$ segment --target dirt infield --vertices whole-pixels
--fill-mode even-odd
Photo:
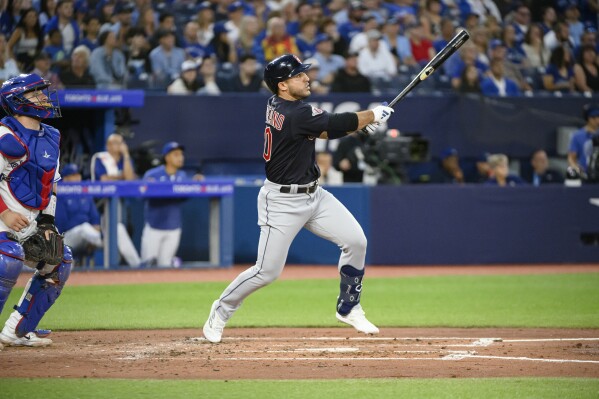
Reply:
[[[0,352],[0,377],[160,378],[166,379],[305,379],[427,377],[517,377],[525,376],[566,377],[599,377],[599,329],[513,329],[381,328],[381,335],[365,336],[347,327],[334,328],[268,328],[252,329],[228,328],[221,344],[210,344],[201,337],[201,328],[190,330],[95,331],[57,332],[53,334],[54,344],[46,348],[6,348]],[[75,272],[71,277],[69,285],[190,281],[230,281],[244,266],[223,270],[171,270],[106,272]],[[599,265],[561,265],[554,266],[416,267],[370,267],[368,277],[458,274],[513,274],[599,272]],[[281,278],[335,278],[337,274],[335,267],[309,266],[286,267]],[[23,275],[18,284],[23,286],[29,276]]]

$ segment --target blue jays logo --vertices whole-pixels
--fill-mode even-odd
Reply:
[[[140,185],[139,187],[139,191],[142,195],[143,194],[147,191],[147,185]]]

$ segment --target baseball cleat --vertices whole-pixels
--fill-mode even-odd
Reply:
[[[0,334],[0,341],[3,345],[8,346],[16,346],[41,347],[48,346],[52,344],[52,340],[48,338],[39,337],[35,332],[31,332],[20,338],[16,336],[14,332],[11,332],[5,327]]]
[[[205,338],[209,341],[213,343],[218,343],[221,341],[223,332],[226,322],[222,320],[216,311],[218,304],[219,300],[216,300],[212,305],[208,320],[206,322],[203,327],[203,333]]]
[[[337,319],[342,322],[348,324],[352,326],[358,331],[367,334],[378,334],[380,330],[365,317],[365,313],[362,308],[360,304],[359,305],[354,306],[350,312],[350,313],[344,316],[337,313],[336,314]]]

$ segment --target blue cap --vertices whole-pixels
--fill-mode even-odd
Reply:
[[[504,42],[498,39],[494,39],[490,41],[489,46],[490,49],[493,50],[498,47],[505,47]]]
[[[215,23],[213,27],[213,33],[216,35],[223,33],[227,33],[229,31],[224,22],[218,22],[220,23]]]
[[[328,34],[324,33],[317,35],[316,39],[315,40],[315,45],[325,41],[330,41],[333,39]]]
[[[61,177],[65,177],[79,173],[79,168],[77,164],[73,163],[69,163],[65,165],[64,166],[61,172]]]
[[[179,149],[184,150],[184,146],[183,146],[177,142],[171,141],[173,142],[169,142],[164,145],[162,150],[162,154],[163,158],[165,156],[172,151]]]
[[[458,150],[452,147],[448,147],[443,150],[440,155],[441,160],[445,160],[447,158],[451,156],[457,156],[458,154]]]
[[[240,1],[235,1],[228,6],[227,10],[229,13],[234,12],[240,9],[243,9],[243,3]]]
[[[203,1],[197,6],[197,10],[198,12],[206,9],[211,9],[212,7],[211,3],[208,1]]]

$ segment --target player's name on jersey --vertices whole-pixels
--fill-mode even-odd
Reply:
[[[145,197],[201,196],[220,195],[232,195],[234,190],[234,185],[232,181],[202,182],[171,183],[169,182],[151,182],[136,180],[138,181],[116,182],[86,182],[82,183],[60,182],[58,185],[58,195],[74,195],[103,197],[110,196]]]

